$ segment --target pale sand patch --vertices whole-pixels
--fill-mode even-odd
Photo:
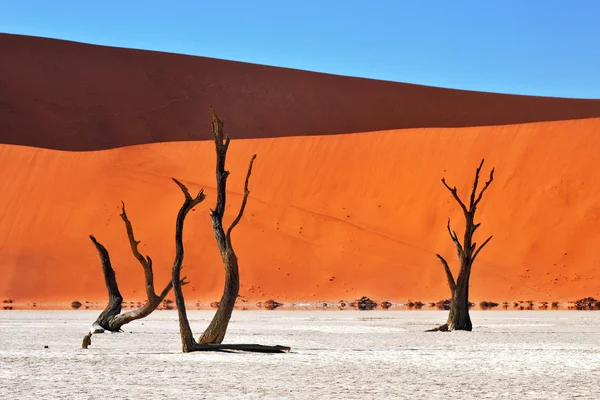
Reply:
[[[273,398],[357,399],[374,398],[415,398],[440,399],[458,393],[464,398],[512,398],[527,399],[600,398],[600,313],[569,311],[473,311],[474,333],[422,333],[426,329],[445,321],[446,311],[373,311],[369,312],[349,311],[251,311],[235,312],[225,342],[290,345],[294,351],[288,354],[181,353],[176,311],[157,311],[148,318],[125,326],[126,333],[95,335],[90,350],[81,350],[81,340],[98,311],[0,311],[0,398],[4,399],[193,398]],[[197,336],[210,320],[211,311],[190,311],[190,319]]]

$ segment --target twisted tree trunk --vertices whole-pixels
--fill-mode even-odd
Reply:
[[[245,181],[243,198],[238,215],[225,233],[222,221],[226,205],[226,190],[229,171],[225,171],[226,156],[230,141],[229,136],[223,133],[224,121],[220,120],[211,105],[213,135],[217,157],[216,166],[217,194],[216,206],[210,212],[214,234],[225,269],[225,284],[223,294],[215,314],[211,322],[199,339],[199,343],[208,343],[219,344],[223,341],[239,292],[239,274],[238,261],[231,242],[231,232],[241,219],[243,215],[249,194],[248,185],[253,165],[256,155],[251,158]]]
[[[478,205],[483,195],[493,180],[494,169],[491,170],[489,179],[477,196],[477,191],[479,176],[484,160],[482,160],[476,172],[468,208],[458,195],[456,187],[450,187],[442,177],[442,182],[460,206],[465,217],[466,224],[463,244],[458,239],[456,232],[451,229],[449,219],[447,226],[448,232],[456,248],[460,264],[458,280],[455,280],[447,262],[441,255],[436,254],[444,268],[452,296],[452,300],[447,322],[431,331],[448,331],[459,330],[472,331],[472,325],[469,313],[469,283],[472,265],[480,251],[485,247],[492,237],[487,238],[478,248],[472,237],[481,224],[475,222],[475,213]]]
[[[152,267],[152,261],[149,256],[145,257],[139,252],[138,247],[140,242],[135,239],[132,226],[127,216],[124,203],[122,203],[122,212],[120,215],[124,222],[132,251],[133,254],[143,267],[145,280],[145,287],[147,298],[146,302],[142,307],[121,314],[122,296],[120,293],[114,270],[112,267],[109,254],[105,247],[94,238],[91,234],[90,238],[94,244],[99,254],[105,279],[105,282],[109,296],[109,303],[96,320],[88,333],[84,338],[82,344],[82,348],[87,348],[91,343],[91,336],[95,333],[101,333],[105,331],[115,332],[119,332],[122,326],[132,321],[146,317],[154,311],[162,302],[172,288],[172,282],[170,281],[159,295],[155,293],[153,272]]]

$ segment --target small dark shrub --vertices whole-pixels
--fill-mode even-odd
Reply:
[[[480,304],[481,309],[486,310],[488,310],[496,307],[500,304],[494,302],[482,301]]]

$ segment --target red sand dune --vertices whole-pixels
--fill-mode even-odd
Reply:
[[[188,301],[214,301],[221,295],[223,274],[207,211],[215,202],[214,145],[209,141],[178,142],[209,137],[210,117],[207,108],[211,95],[232,137],[227,167],[231,171],[228,222],[237,213],[247,164],[252,153],[258,154],[250,185],[251,193],[245,217],[232,235],[241,266],[242,295],[254,301],[272,298],[281,301],[351,300],[366,295],[379,301],[438,300],[449,296],[445,275],[434,253],[442,252],[456,269],[455,254],[445,228],[449,215],[457,232],[462,230],[461,212],[439,180],[443,175],[466,196],[479,160],[486,158],[485,171],[496,166],[496,178],[480,206],[479,241],[493,233],[494,239],[480,255],[472,273],[471,300],[571,300],[586,296],[600,297],[600,118],[578,119],[572,118],[600,116],[599,101],[552,99],[463,92],[342,77],[183,56],[109,48],[35,38],[0,35],[0,50],[14,55],[0,66],[0,120],[4,129],[0,134],[0,211],[0,297],[20,302],[105,301],[106,295],[98,257],[87,235],[93,234],[108,248],[126,301],[144,300],[142,269],[131,254],[118,208],[124,199],[142,251],[153,258],[158,288],[168,279],[174,254],[174,221],[183,197],[169,177],[178,177],[193,191],[203,188],[209,197],[188,216],[185,231],[186,253],[184,272],[193,283],[185,287]],[[169,84],[179,75],[181,88],[215,80],[217,89],[163,108],[95,124],[110,110],[141,110],[170,102],[178,90]],[[107,148],[156,141],[171,141],[87,152],[61,151],[38,147],[74,150]],[[362,130],[372,132],[334,135],[313,134]],[[226,76],[248,77],[226,86]],[[419,104],[419,112],[402,111],[407,104]]]

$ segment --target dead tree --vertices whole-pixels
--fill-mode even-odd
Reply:
[[[112,267],[108,251],[102,244],[98,242],[94,236],[90,235],[90,238],[98,251],[100,258],[106,286],[109,297],[109,302],[106,308],[102,312],[94,323],[88,334],[84,338],[82,344],[82,348],[87,348],[91,343],[91,336],[95,333],[101,333],[105,331],[116,332],[120,332],[122,326],[132,321],[146,317],[154,311],[162,302],[172,288],[172,283],[170,280],[160,294],[156,294],[154,286],[154,278],[152,266],[152,259],[148,256],[144,257],[138,250],[138,246],[140,242],[135,239],[132,225],[127,216],[124,203],[122,203],[122,212],[120,215],[124,222],[132,252],[135,257],[143,267],[147,300],[145,304],[141,307],[121,314],[121,308],[123,299],[118,287],[114,269]],[[182,284],[187,284],[183,280]]]
[[[493,181],[494,169],[491,170],[489,179],[477,195],[480,172],[485,160],[482,160],[476,171],[473,187],[468,206],[459,198],[456,187],[450,187],[442,177],[442,182],[462,209],[466,222],[464,237],[462,244],[458,238],[456,232],[452,230],[449,218],[447,226],[447,230],[456,249],[460,263],[460,268],[457,281],[455,280],[447,262],[440,254],[436,254],[444,268],[452,296],[451,304],[448,319],[445,324],[430,331],[448,331],[459,330],[472,331],[472,325],[469,314],[469,282],[472,266],[480,251],[488,244],[492,237],[487,238],[478,248],[472,237],[481,224],[475,222],[475,212],[485,192]]]
[[[249,193],[248,186],[249,180],[256,155],[251,158],[245,181],[242,203],[238,214],[227,230],[224,230],[222,222],[226,201],[226,182],[229,172],[225,170],[225,159],[230,140],[229,136],[223,136],[223,121],[219,119],[211,105],[213,134],[216,147],[217,159],[216,167],[217,185],[217,203],[215,209],[210,211],[214,233],[225,269],[225,285],[223,294],[216,312],[209,326],[201,336],[197,343],[194,339],[187,316],[184,298],[180,282],[180,274],[184,253],[182,238],[184,220],[186,215],[193,206],[204,200],[204,196],[202,191],[193,199],[184,185],[177,183],[185,196],[185,201],[178,215],[176,225],[176,256],[173,267],[172,279],[178,312],[183,352],[240,350],[245,351],[274,353],[289,352],[291,348],[283,346],[266,346],[254,344],[237,344],[227,345],[221,344],[225,335],[227,328],[239,291],[239,276],[238,261],[231,242],[231,232],[241,219],[246,205]]]
[[[243,197],[239,213],[225,233],[223,225],[223,220],[226,204],[226,190],[229,171],[225,170],[226,157],[230,139],[228,135],[224,135],[223,131],[224,121],[219,119],[213,107],[211,106],[213,136],[216,150],[216,166],[217,196],[215,208],[210,210],[214,234],[225,269],[225,282],[223,294],[213,318],[211,322],[199,339],[199,343],[208,343],[219,344],[223,341],[239,291],[239,274],[238,261],[231,242],[231,232],[241,219],[246,205],[249,193],[248,186],[249,180],[256,155],[252,155],[246,177]]]

